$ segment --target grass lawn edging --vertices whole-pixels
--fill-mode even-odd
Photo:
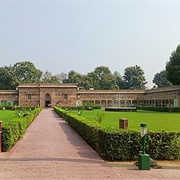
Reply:
[[[140,132],[133,130],[115,130],[109,127],[102,127],[97,121],[88,119],[77,115],[70,112],[57,107],[54,108],[56,113],[66,121],[67,121],[72,128],[93,148],[98,152],[101,157],[105,159],[110,161],[131,160],[137,160],[139,152],[141,149],[141,143]],[[158,160],[165,160],[180,159],[180,133],[174,132],[168,132],[162,131],[160,132],[148,132],[147,144],[147,148],[146,152],[149,154],[151,158]]]
[[[18,118],[18,117],[11,120],[12,121],[3,122],[2,131],[2,151],[5,152],[11,149],[14,145],[24,134],[26,130],[33,121],[37,115],[41,112],[42,108],[40,107],[41,108],[37,108],[31,111],[27,116]]]

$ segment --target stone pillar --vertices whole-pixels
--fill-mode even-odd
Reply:
[[[127,106],[127,102],[125,98],[125,108]]]
[[[0,121],[0,154],[2,151],[2,121]]]

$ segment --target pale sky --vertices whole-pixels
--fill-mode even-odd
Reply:
[[[50,71],[53,75],[63,72],[68,73],[71,69],[82,74],[86,74],[93,71],[97,66],[108,66],[112,73],[117,70],[122,76],[126,67],[138,65],[144,70],[146,78],[148,82],[147,86],[151,88],[153,78],[156,73],[165,69],[166,62],[168,61],[171,54],[180,42],[180,1],[120,1],[116,0],[112,1],[104,0],[63,0],[39,1],[32,0],[26,1],[0,0],[0,67],[13,65],[17,62],[26,61],[30,61],[39,69],[45,72],[46,70]]]

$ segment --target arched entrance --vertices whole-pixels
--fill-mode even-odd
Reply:
[[[51,105],[51,96],[48,92],[45,96],[45,107],[50,107]]]

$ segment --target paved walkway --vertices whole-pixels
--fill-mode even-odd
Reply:
[[[71,129],[68,124],[56,115],[52,109],[44,109],[30,126],[22,139],[15,145],[11,151],[0,154],[0,180],[13,179],[49,179],[47,180],[56,179],[104,179],[102,180],[111,179],[180,179],[180,170],[171,170],[163,169],[157,170],[153,169],[149,171],[140,171],[136,166],[128,166],[112,167],[100,158],[94,150],[90,147],[87,144],[84,140]]]

